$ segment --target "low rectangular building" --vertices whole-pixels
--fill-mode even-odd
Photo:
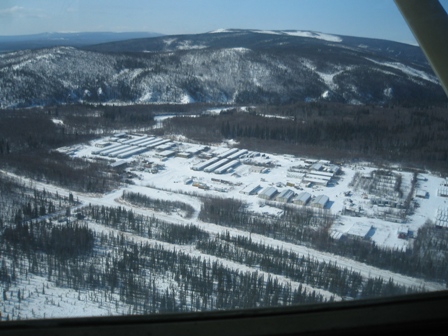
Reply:
[[[162,144],[155,147],[156,150],[159,151],[164,151],[169,150],[174,147],[176,146],[176,144],[172,142],[167,142],[169,143]]]
[[[123,138],[127,137],[127,133],[125,132],[121,133],[117,133],[113,134],[113,137],[119,138]]]
[[[154,155],[157,157],[164,158],[167,158],[175,155],[176,153],[175,151],[171,150],[166,150],[164,151],[163,151]]]
[[[110,142],[103,142],[101,143],[97,143],[96,142],[95,147],[102,148],[112,145],[111,144]]]
[[[236,160],[233,160],[220,167],[215,170],[214,173],[218,174],[222,174],[227,172],[227,171],[232,169],[241,164],[240,163],[240,162]]]
[[[294,172],[288,171],[287,173],[287,177],[289,178],[304,179],[302,178],[306,175],[304,173]]]
[[[312,201],[310,205],[313,207],[322,209],[325,208],[326,205],[329,200],[328,196],[324,195],[319,195]]]
[[[217,162],[216,162],[211,165],[204,168],[204,171],[210,173],[214,171],[218,168],[224,165],[228,162],[228,159],[222,159]]]
[[[198,163],[199,164],[194,165],[191,169],[196,171],[200,171],[209,166],[219,161],[219,158],[212,158],[207,161]]]
[[[329,181],[328,180],[324,180],[311,177],[307,176],[305,176],[302,180],[303,183],[306,184],[311,183],[316,185],[327,186]]]
[[[311,165],[310,170],[312,170],[319,171],[323,169],[323,165],[320,163],[313,163],[315,164]]]
[[[118,160],[118,161],[111,163],[110,162],[110,167],[117,170],[123,169],[127,167],[127,161],[125,160]]]
[[[260,189],[261,189],[260,185],[256,184],[251,184],[249,185],[248,185],[239,192],[242,194],[249,195],[253,195],[257,194]]]
[[[427,194],[428,194],[426,191],[421,189],[417,189],[415,193],[415,196],[421,198],[427,198]]]
[[[448,228],[448,208],[439,208],[437,212],[435,224],[437,227],[444,228]]]
[[[448,197],[448,187],[444,186],[440,186],[442,187],[439,187],[438,192],[438,196],[443,197]]]
[[[273,198],[277,192],[277,189],[274,187],[266,187],[259,195],[259,197],[266,200],[269,200]]]
[[[217,156],[221,158],[226,158],[231,155],[236,153],[240,151],[239,150],[238,148],[234,148],[230,149],[224,152],[225,153],[221,153]]]
[[[250,172],[255,173],[263,173],[266,169],[265,167],[259,166],[251,166],[249,169]]]
[[[186,158],[190,158],[194,155],[190,152],[179,152],[178,154],[177,152],[177,157]]]
[[[290,189],[286,189],[282,191],[276,198],[277,201],[286,203],[294,196],[294,192]]]
[[[311,174],[311,175],[327,177],[331,178],[335,175],[331,172],[322,171],[312,170],[311,170],[307,175]]]
[[[375,229],[371,224],[367,223],[357,222],[348,230],[346,234],[351,238],[354,239],[368,239],[372,236],[375,231]]]
[[[304,206],[305,205],[309,202],[311,198],[311,194],[310,194],[306,192],[303,192],[299,194],[293,199],[293,203],[295,204]]]

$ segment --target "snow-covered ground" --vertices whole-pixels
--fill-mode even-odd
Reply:
[[[17,284],[10,285],[6,293],[7,299],[2,301],[2,307],[0,310],[2,313],[2,320],[33,319],[52,318],[75,317],[124,315],[129,312],[130,306],[122,302],[118,305],[115,304],[119,301],[119,294],[111,294],[105,299],[100,291],[77,290],[70,288],[56,286],[53,282],[49,281],[44,277],[34,275],[30,273],[26,279],[20,279]],[[21,298],[19,301],[18,294],[19,290],[21,294]]]
[[[259,190],[272,186],[280,192],[289,188],[296,193],[307,192],[314,198],[320,195],[328,195],[329,201],[322,211],[337,216],[330,233],[335,237],[361,235],[375,242],[377,246],[404,250],[412,245],[412,236],[403,239],[399,239],[399,232],[416,232],[428,219],[434,221],[438,210],[448,208],[447,198],[438,196],[438,189],[445,180],[431,173],[419,174],[415,189],[426,192],[426,198],[413,198],[418,205],[413,214],[399,220],[389,221],[382,217],[385,208],[371,203],[377,196],[360,187],[354,186],[354,182],[360,175],[368,179],[377,168],[367,162],[347,163],[337,163],[342,171],[326,186],[310,186],[299,178],[316,161],[289,155],[248,152],[239,158],[240,164],[224,174],[218,174],[192,170],[193,166],[208,159],[197,154],[205,146],[187,142],[185,138],[177,138],[175,149],[180,153],[197,153],[188,158],[178,157],[160,158],[157,151],[152,149],[142,154],[125,159],[128,163],[127,171],[134,174],[133,183],[104,195],[95,195],[72,192],[75,198],[85,205],[89,204],[109,207],[120,206],[137,214],[159,218],[169,223],[185,225],[194,224],[212,236],[226,232],[233,236],[251,237],[253,242],[284,249],[315,260],[335,263],[339,266],[359,272],[363,278],[375,278],[392,279],[396,284],[428,290],[443,290],[444,285],[383,270],[348,258],[236,229],[199,221],[198,216],[202,202],[198,196],[216,196],[239,199],[249,203],[249,210],[259,214],[272,215],[281,215],[283,203],[273,201],[268,204],[257,195],[247,195],[240,192],[248,186],[260,186]],[[3,303],[2,311],[14,318],[31,318],[115,315],[128,314],[130,308],[124,303],[116,304],[118,298],[110,297],[105,300],[98,291],[78,291],[68,288],[59,288],[45,278],[30,274],[27,279],[22,279],[7,291],[8,300]],[[185,218],[181,212],[168,214],[130,205],[121,199],[123,191],[138,192],[161,200],[178,201],[190,204],[196,211],[191,218]],[[184,246],[162,242],[125,233],[127,239],[161,245],[168,250],[180,250],[197,257],[220,262],[228,268],[250,272],[264,273],[257,268],[205,254],[190,245]],[[92,152],[99,149],[96,144],[104,143],[106,139],[99,139],[88,144],[61,149],[79,157],[94,158]],[[403,201],[412,191],[413,173],[401,171],[398,167],[392,170],[391,176],[400,176]],[[24,182],[28,181],[34,187],[67,196],[71,192],[62,188],[22,178]],[[232,141],[212,146],[202,153],[211,156],[220,156],[232,147]],[[117,233],[114,229],[88,221],[89,227],[95,231]],[[292,288],[297,288],[300,284],[282,276],[272,274],[279,282],[291,284]],[[177,285],[169,279],[159,279],[158,287]],[[329,299],[332,294],[321,289],[309,287]],[[263,174],[252,170],[258,165],[268,167]],[[145,168],[149,162],[158,167],[157,172],[151,174],[151,169]],[[345,209],[353,210],[357,216],[343,215]],[[195,188],[193,181],[202,186],[206,185],[208,189]],[[19,288],[22,296],[20,303],[17,294]],[[169,116],[160,116],[159,124]],[[320,161],[324,166],[330,164],[325,161]]]
[[[437,196],[437,191],[443,179],[429,173],[421,175],[415,189],[423,189],[428,192],[429,198],[414,198],[414,202],[419,203],[414,214],[403,219],[386,220],[381,215],[385,209],[371,203],[374,196],[361,189],[356,190],[350,185],[356,173],[367,175],[377,169],[368,163],[346,164],[341,166],[342,173],[328,187],[320,186],[308,186],[287,173],[293,167],[307,167],[306,159],[285,155],[276,155],[261,153],[247,153],[252,158],[242,158],[241,161],[248,159],[253,164],[272,164],[265,173],[251,172],[252,165],[242,163],[225,174],[208,173],[204,171],[195,171],[190,168],[208,159],[196,157],[188,158],[173,157],[166,160],[155,157],[156,151],[150,151],[139,156],[139,160],[147,160],[164,167],[157,174],[136,170],[138,178],[134,179],[135,185],[127,188],[150,196],[168,200],[173,199],[192,204],[199,211],[200,203],[187,193],[240,199],[249,203],[251,211],[261,214],[278,215],[282,214],[281,203],[277,203],[278,207],[268,205],[256,195],[245,195],[240,192],[248,186],[260,186],[259,191],[272,185],[280,192],[286,189],[291,189],[297,194],[307,191],[313,198],[323,194],[330,198],[324,210],[338,216],[331,230],[338,236],[354,234],[367,223],[371,228],[368,237],[381,247],[406,250],[412,243],[412,237],[428,219],[434,221],[439,208],[448,207],[446,198]],[[412,173],[400,171],[393,172],[402,176],[402,202],[411,191]],[[180,151],[195,151],[201,146],[180,142],[176,144]],[[228,149],[229,143],[211,147],[208,153],[219,155]],[[94,147],[85,147],[76,154],[82,156],[89,156]],[[341,215],[344,209],[359,210],[356,217]],[[193,186],[192,181],[207,185],[208,191]],[[399,238],[399,232],[410,232],[410,237],[406,239]],[[136,158],[129,158],[128,162],[133,162]]]
[[[150,150],[144,154],[126,159],[130,165],[128,169],[138,176],[134,180],[135,186],[127,186],[130,190],[134,189],[154,197],[169,199],[177,199],[198,206],[192,197],[186,194],[206,195],[240,199],[249,203],[252,211],[262,214],[281,214],[282,203],[277,203],[278,207],[267,205],[256,195],[242,195],[241,191],[249,185],[260,186],[260,191],[272,185],[279,192],[290,188],[296,194],[307,191],[313,198],[322,195],[329,196],[329,201],[325,207],[325,211],[338,216],[332,230],[344,234],[355,229],[358,223],[370,223],[373,229],[369,237],[380,247],[406,249],[413,239],[398,239],[398,232],[406,229],[415,233],[428,219],[434,221],[439,208],[448,207],[446,198],[437,196],[438,187],[445,180],[429,173],[420,175],[415,189],[422,189],[428,192],[429,198],[414,198],[414,202],[419,203],[414,214],[403,219],[391,221],[384,220],[383,211],[399,212],[399,210],[381,207],[372,203],[372,199],[379,197],[361,189],[356,190],[350,185],[356,173],[369,176],[377,168],[368,163],[345,164],[340,166],[342,172],[327,186],[309,186],[296,176],[291,175],[289,170],[302,168],[304,172],[311,165],[306,159],[287,155],[275,155],[264,153],[249,152],[239,159],[241,163],[224,174],[218,174],[192,170],[191,167],[208,160],[195,155],[191,158],[173,157],[164,159],[157,157],[157,150]],[[400,175],[402,180],[401,186],[402,198],[397,200],[403,202],[411,191],[412,173],[397,170],[392,172]],[[227,143],[210,147],[206,153],[212,156],[217,156],[228,150],[231,145]],[[197,151],[200,146],[185,142],[176,142],[176,149],[180,152]],[[93,146],[85,146],[74,154],[80,157],[90,157],[93,150],[99,149]],[[155,175],[136,162],[149,161],[161,168]],[[344,209],[356,210],[358,218],[340,215]],[[252,172],[254,165],[269,166],[264,173]],[[193,182],[201,183],[206,189],[195,187]],[[160,117],[161,121],[168,116]]]
[[[283,31],[263,30],[253,30],[252,32],[265,34],[284,35],[312,38],[319,39],[331,42],[341,42],[342,38],[338,36],[334,35],[317,32],[307,31]]]
[[[432,75],[429,74],[425,72],[397,62],[379,62],[375,60],[369,58],[365,58],[368,60],[374,63],[396,69],[401,71],[409,76],[429,81],[435,84],[439,84],[439,81],[436,76]]]
[[[319,39],[331,42],[341,42],[342,38],[336,35],[329,34],[318,32],[311,31],[291,30],[252,30],[253,33],[267,34],[278,35],[284,35],[302,37],[312,38]],[[228,33],[233,32],[233,30],[227,29],[217,29],[208,33]]]

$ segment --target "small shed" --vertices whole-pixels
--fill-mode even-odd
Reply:
[[[419,189],[417,189],[415,193],[415,196],[419,198],[427,198],[428,194],[425,190]]]

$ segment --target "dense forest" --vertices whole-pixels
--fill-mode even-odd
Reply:
[[[185,226],[166,223],[151,217],[144,217],[122,208],[110,208],[89,206],[79,210],[78,215],[82,220],[67,219],[61,222],[42,218],[25,221],[6,217],[2,214],[0,220],[2,231],[0,238],[1,263],[0,272],[0,286],[3,293],[2,306],[6,305],[16,294],[21,300],[45,293],[45,286],[37,293],[26,288],[26,281],[32,275],[41,276],[61,287],[73,288],[77,290],[95,290],[101,300],[114,302],[117,307],[127,304],[131,307],[129,313],[144,313],[190,311],[284,305],[303,303],[314,303],[326,301],[320,294],[301,287],[295,288],[274,278],[253,272],[240,271],[222,263],[223,259],[195,257],[176,249],[174,244],[185,244],[194,246],[196,242],[211,239],[207,233],[192,225]],[[12,194],[33,193],[33,190],[15,181],[9,180],[4,184],[17,190]],[[14,208],[9,213],[14,213],[28,206],[25,198],[22,203],[18,199],[9,203]],[[58,196],[47,192],[45,196],[36,194],[36,198],[46,203]],[[100,223],[111,230],[96,231],[89,228],[89,223]],[[20,283],[23,287],[21,293],[12,293],[10,287]],[[20,309],[16,307],[16,315],[8,316],[8,320],[20,318]],[[169,287],[157,285],[162,278]],[[156,241],[168,242],[167,246]],[[2,188],[0,197],[7,188]],[[124,235],[132,232],[134,236]],[[142,238],[135,242],[135,237]]]
[[[246,206],[241,200],[214,198],[209,197],[203,201],[199,218],[204,221],[215,223],[223,226],[235,228],[252,233],[258,234],[290,243],[312,247],[320,251],[324,251],[347,257],[377,267],[399,273],[431,280],[448,283],[448,232],[437,228],[429,222],[417,231],[413,247],[405,251],[397,249],[386,249],[376,246],[374,242],[366,240],[348,239],[341,242],[330,237],[328,230],[333,222],[334,216],[321,211],[317,212],[305,208],[294,209],[285,207],[282,217],[270,216],[257,216],[245,210]]]
[[[334,263],[320,262],[313,258],[252,241],[249,237],[232,236],[227,232],[213,236],[193,225],[178,225],[162,221],[154,217],[141,216],[121,207],[87,206],[77,210],[77,215],[58,222],[50,217],[21,221],[3,216],[0,220],[3,229],[0,238],[1,263],[0,272],[0,287],[3,294],[3,305],[7,305],[14,295],[22,300],[37,295],[45,295],[45,285],[38,292],[27,287],[26,280],[33,276],[41,276],[60,287],[72,288],[78,291],[93,290],[98,304],[112,302],[117,308],[127,304],[132,314],[191,311],[288,305],[332,301],[334,297],[359,298],[383,296],[415,292],[424,289],[399,286],[391,280],[364,276]],[[34,197],[47,203],[58,196],[47,192]],[[32,195],[34,190],[9,180],[10,187],[20,187],[20,191]],[[194,256],[180,249],[183,244],[203,254]],[[12,292],[10,288],[20,283],[22,288],[20,293]],[[26,200],[22,202],[13,202],[19,209],[27,206]],[[10,319],[20,318],[20,309],[16,307],[15,314]],[[252,271],[240,270],[242,264],[252,267]],[[322,290],[332,294],[330,298],[321,295]],[[94,224],[109,230],[90,228]],[[280,281],[277,276],[285,277],[286,281]],[[159,285],[162,278],[166,285]],[[292,285],[290,280],[301,285]]]
[[[251,238],[241,237],[231,237],[228,232],[217,236],[214,240],[202,241],[198,241],[197,248],[204,252],[244,264],[251,265],[258,265],[260,270],[275,274],[283,275],[293,280],[322,288],[343,297],[360,298],[364,298],[404,294],[412,290],[399,286],[395,285],[393,281],[385,281],[379,278],[374,279],[370,278],[365,281],[361,275],[357,272],[340,267],[335,263],[320,262],[284,249],[275,248],[259,243],[254,243]]]
[[[170,119],[165,122],[165,133],[170,134],[182,134],[192,139],[212,143],[227,139],[233,139],[239,142],[238,147],[265,152],[287,153],[300,156],[323,157],[337,161],[359,159],[373,160],[379,163],[388,162],[401,163],[406,166],[446,170],[448,159],[448,146],[445,140],[448,136],[448,116],[446,107],[415,108],[402,106],[357,106],[336,104],[312,103],[277,106],[256,106],[242,113],[236,110],[224,111],[219,115],[205,115],[200,118],[191,119],[179,117]]]
[[[143,194],[126,191],[123,191],[122,199],[134,205],[139,206],[157,211],[162,211],[169,214],[173,212],[182,211],[186,218],[191,218],[195,212],[194,208],[190,205],[184,202],[176,201],[172,201],[157,199],[152,198]]]

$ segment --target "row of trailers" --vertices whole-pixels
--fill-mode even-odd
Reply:
[[[190,168],[196,171],[202,171],[209,173],[224,174],[229,170],[236,167],[241,163],[237,160],[239,157],[248,153],[248,151],[244,149],[240,150],[235,148],[236,149],[231,149],[225,152],[220,154],[216,157],[200,163]]]
[[[132,138],[134,139],[123,140],[118,144],[106,147],[99,150],[93,151],[92,154],[97,155],[112,157],[123,159],[146,152],[147,151],[154,148],[163,150],[167,148],[170,140],[163,139],[155,137],[151,137],[143,136],[144,137]]]
[[[444,228],[448,228],[448,208],[439,208],[437,212],[435,224],[437,227]]]

